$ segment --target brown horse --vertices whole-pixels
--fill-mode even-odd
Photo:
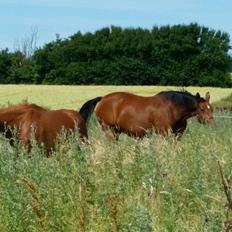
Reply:
[[[153,128],[158,133],[166,136],[169,131],[173,132],[176,136],[182,134],[186,128],[187,124],[187,119],[196,115],[200,123],[209,123],[213,122],[212,107],[209,102],[210,96],[208,92],[205,99],[201,97],[198,92],[195,96],[188,92],[182,91],[163,91],[156,95],[150,97],[138,96],[130,93],[122,92],[115,92],[102,97],[101,101],[97,105],[95,110],[98,119],[104,131],[110,131],[117,140],[120,133],[125,133],[130,136],[139,137],[145,136],[149,130]]]
[[[35,104],[28,104],[28,103],[9,106],[9,107],[0,109],[0,132],[4,133],[7,138],[11,139],[13,136],[12,132],[12,128],[17,128],[17,136],[21,144],[25,146],[30,150],[31,146],[31,141],[32,133],[34,133],[35,139],[38,144],[43,144],[47,152],[48,157],[54,149],[55,140],[60,131],[63,129],[70,131],[79,131],[80,139],[84,140],[88,139],[86,124],[87,120],[91,114],[96,104],[100,99],[99,97],[88,102],[85,106],[81,108],[79,114],[77,111],[65,109],[54,110],[50,110],[42,107]]]

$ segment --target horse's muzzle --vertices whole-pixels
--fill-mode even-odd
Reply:
[[[214,122],[214,118],[213,117],[205,118],[199,118],[198,116],[197,120],[198,118],[199,123],[204,124],[213,124]]]

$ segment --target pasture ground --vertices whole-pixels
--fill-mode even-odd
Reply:
[[[28,102],[36,103],[56,109],[57,108],[68,108],[79,109],[84,102],[88,100],[97,96],[103,96],[108,93],[115,91],[126,91],[141,95],[145,95],[149,96],[154,95],[161,91],[166,90],[184,90],[180,87],[166,86],[67,86],[37,85],[0,85],[0,105],[3,106],[7,105],[9,103],[13,104],[18,103],[24,100],[28,100]],[[212,102],[217,102],[222,98],[226,97],[231,94],[232,90],[229,88],[222,88],[200,87],[186,87],[185,90],[189,91],[193,94],[200,93],[203,97],[208,90],[212,96],[211,98]]]
[[[57,139],[57,150],[52,158],[46,159],[42,149],[34,145],[30,155],[15,142],[15,148],[11,147],[4,137],[0,136],[0,231],[92,231],[96,232],[121,231],[135,232],[166,231],[221,231],[225,230],[224,222],[232,219],[232,214],[226,206],[227,202],[218,173],[217,160],[221,161],[225,175],[229,178],[232,174],[232,126],[231,118],[216,118],[215,124],[211,126],[201,125],[194,118],[188,122],[188,128],[180,141],[176,142],[171,135],[165,139],[153,135],[140,141],[122,135],[117,143],[106,138],[93,115],[88,126],[91,145],[81,145],[77,135],[67,137],[64,133]],[[7,105],[7,102],[14,103],[27,99],[32,102],[53,108],[79,108],[87,100],[112,91],[123,90],[145,95],[151,95],[161,90],[172,89],[179,89],[174,87],[137,87],[69,86],[0,86],[0,95],[1,105]],[[209,90],[213,103],[231,94],[231,89],[195,88],[186,88],[194,94],[197,90],[202,94]],[[228,112],[218,116],[230,116]]]

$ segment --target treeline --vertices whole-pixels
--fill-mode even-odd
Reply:
[[[80,85],[84,84],[119,85],[169,85],[188,86],[190,85],[232,87],[232,82],[229,71],[232,66],[232,60],[229,54],[230,45],[229,34],[215,30],[196,24],[189,25],[183,25],[155,27],[151,30],[139,28],[123,28],[113,26],[99,30],[94,33],[87,33],[83,34],[79,32],[66,39],[57,39],[36,50],[32,56],[28,57],[22,52],[9,52],[7,49],[0,52],[0,83],[19,83]]]

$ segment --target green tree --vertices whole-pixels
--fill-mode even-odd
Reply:
[[[122,84],[133,85],[173,85],[186,86],[190,85],[232,87],[232,81],[229,72],[232,66],[232,60],[229,54],[230,46],[229,34],[202,26],[195,23],[187,25],[161,26],[162,27],[155,26],[150,30],[139,28],[124,28],[114,26],[103,28],[93,33],[84,33],[78,32],[66,39],[60,39],[58,35],[56,40],[45,45],[41,48],[34,51],[33,55],[28,56],[26,52],[19,52],[10,53],[7,49],[0,52],[0,65],[1,83],[72,84],[111,84],[118,85]]]

